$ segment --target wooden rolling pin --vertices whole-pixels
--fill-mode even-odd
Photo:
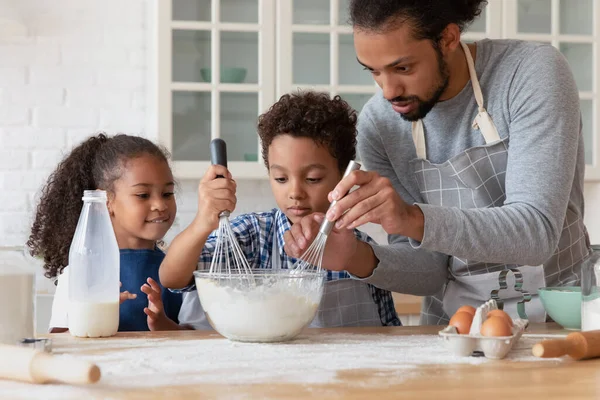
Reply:
[[[6,379],[34,383],[38,383],[59,382],[77,385],[94,383],[98,381],[101,375],[100,370],[96,365],[85,361],[67,357],[58,357],[38,350],[16,346],[0,345],[0,379]]]
[[[576,360],[589,359],[589,358],[600,357],[600,330],[595,331],[579,332],[574,332],[567,335],[565,339],[547,340],[540,342],[533,346],[532,351],[534,356],[545,358],[552,358],[567,355]]]

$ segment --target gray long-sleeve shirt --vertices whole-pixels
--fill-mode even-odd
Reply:
[[[582,216],[584,205],[582,186],[585,164],[580,122],[579,97],[577,88],[566,59],[554,48],[548,45],[510,40],[484,40],[477,43],[475,66],[482,88],[485,106],[492,118],[502,139],[510,136],[505,188],[506,200],[502,207],[479,209],[462,209],[424,204],[409,162],[417,157],[411,133],[411,123],[402,120],[379,91],[363,108],[358,120],[358,147],[360,158],[367,169],[376,171],[389,179],[396,190],[407,203],[420,205],[425,218],[424,238],[421,243],[396,235],[389,235],[389,245],[372,246],[380,264],[366,281],[385,289],[418,295],[430,295],[439,291],[447,278],[449,255],[482,262],[529,265],[540,265],[550,258],[557,247],[567,210]],[[427,157],[433,163],[442,163],[468,149],[485,143],[480,131],[473,128],[472,123],[478,111],[470,81],[455,97],[437,104],[423,120],[425,129]]]

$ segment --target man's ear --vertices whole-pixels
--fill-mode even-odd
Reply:
[[[460,46],[460,42],[461,38],[460,29],[457,24],[451,23],[443,30],[440,42],[440,49],[442,54],[446,55],[453,52]]]

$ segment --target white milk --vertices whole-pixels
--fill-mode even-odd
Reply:
[[[116,334],[118,330],[119,320],[119,302],[106,302],[102,303],[86,302],[70,301],[68,308],[68,327],[71,334],[78,337],[107,337]]]
[[[587,301],[582,301],[582,331],[600,330],[600,298],[595,300]]]
[[[34,337],[34,275],[29,273],[7,270],[9,266],[6,262],[4,265],[0,265],[0,343],[5,344],[14,345],[21,339]]]

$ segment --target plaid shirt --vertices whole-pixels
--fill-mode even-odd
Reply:
[[[273,241],[277,239],[281,268],[288,269],[298,260],[287,255],[284,250],[284,234],[291,226],[289,221],[283,212],[276,208],[266,212],[242,214],[230,220],[232,229],[236,236],[241,248],[247,259],[249,266],[254,269],[263,268],[271,268]],[[397,326],[402,325],[396,313],[392,296],[389,291],[377,288],[370,284],[365,283],[369,287],[372,298],[377,306],[382,326]],[[198,270],[209,270],[217,239],[215,231],[208,238],[201,254],[198,265]],[[352,279],[349,273],[345,271],[333,271],[327,270],[327,281],[332,281],[346,279]],[[355,229],[355,235],[359,240],[369,243],[376,243],[365,233]],[[193,284],[182,290],[188,291],[196,289]]]

